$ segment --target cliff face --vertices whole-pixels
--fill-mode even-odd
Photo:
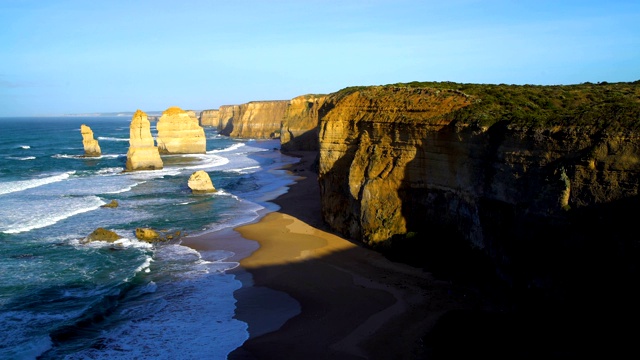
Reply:
[[[318,140],[318,131],[319,119],[327,113],[334,105],[335,98],[325,95],[304,95],[292,99],[289,103],[283,119],[280,133],[281,149],[287,151],[300,150],[311,151],[316,151],[319,149]]]
[[[203,126],[218,127],[220,115],[219,117],[219,109],[211,109],[209,110],[204,110],[201,112],[199,121],[201,126]]]
[[[640,132],[593,124],[566,125],[559,120],[541,125],[512,120],[504,116],[483,126],[483,116],[469,120],[472,109],[487,105],[480,96],[470,96],[456,89],[417,88],[387,86],[362,88],[345,94],[332,94],[335,106],[319,120],[319,175],[323,218],[331,227],[347,236],[374,245],[390,239],[414,238],[424,242],[460,239],[485,253],[495,262],[501,275],[513,284],[525,287],[557,288],[561,286],[576,286],[589,276],[618,271],[617,274],[634,272],[639,256],[637,240],[627,234],[635,233],[632,216],[640,207]],[[639,112],[640,96],[637,88],[627,91],[629,107],[618,111]],[[593,270],[593,261],[610,268]],[[602,104],[586,104],[585,112]]]
[[[157,128],[158,134],[157,138],[158,148],[161,154],[175,154],[202,153],[206,153],[206,139],[204,129],[198,124],[198,120],[193,112],[188,112],[183,110],[178,107],[172,107],[164,111],[157,123]]]
[[[234,113],[231,122],[232,128],[228,135],[232,137],[243,138],[271,139],[280,137],[280,127],[289,101],[253,101],[239,106],[239,110],[237,114]],[[229,128],[228,123],[224,128]]]
[[[97,140],[95,140],[93,132],[89,126],[82,124],[80,129],[81,133],[84,151],[84,156],[89,157],[96,157],[101,155],[101,149]]]
[[[230,135],[233,129],[233,122],[235,118],[240,118],[240,105],[223,105],[219,107],[219,117],[218,121],[217,126],[218,131],[222,134],[228,136]]]
[[[150,131],[150,123],[148,119],[147,114],[138,109],[133,116],[130,126],[130,133],[129,148],[127,154],[126,171],[145,170],[155,170],[163,168],[163,163]]]

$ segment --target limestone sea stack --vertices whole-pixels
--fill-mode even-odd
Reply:
[[[188,185],[190,189],[191,189],[193,193],[206,193],[215,192],[216,190],[213,185],[208,173],[202,170],[198,170],[191,175],[188,181]]]
[[[151,134],[149,121],[146,113],[138,109],[134,114],[130,126],[130,130],[129,149],[127,153],[126,171],[145,170],[157,170],[163,168],[163,163],[158,150],[154,143],[154,140]]]
[[[164,111],[156,126],[158,132],[157,141],[158,149],[161,154],[181,154],[206,153],[206,140],[204,130],[199,124],[197,117],[188,115],[190,114],[178,107],[171,107]]]
[[[101,149],[97,140],[95,140],[93,132],[89,126],[82,124],[80,129],[83,140],[84,156],[89,157],[94,157],[101,156]]]

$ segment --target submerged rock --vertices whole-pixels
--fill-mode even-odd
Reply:
[[[204,193],[215,192],[216,190],[213,185],[208,173],[202,170],[198,170],[191,175],[188,181],[188,185],[190,189],[191,189],[193,193]]]
[[[84,150],[84,156],[89,157],[96,157],[101,156],[101,149],[97,140],[95,140],[93,132],[89,126],[82,124],[80,129],[83,140],[82,139]]]
[[[150,131],[150,123],[148,119],[147,114],[138,109],[133,116],[130,126],[130,132],[129,149],[127,153],[126,171],[143,170],[157,170],[163,168],[163,163]]]

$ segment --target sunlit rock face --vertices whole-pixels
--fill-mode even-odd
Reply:
[[[316,151],[319,149],[318,138],[318,131],[319,119],[325,115],[334,105],[335,97],[324,95],[303,95],[290,100],[288,107],[282,122],[281,131],[281,149],[284,151],[293,151],[297,150],[308,151]]]
[[[134,114],[130,126],[130,131],[129,148],[127,154],[126,171],[145,170],[155,170],[163,168],[163,163],[150,131],[150,123],[148,119],[147,114],[138,109]]]
[[[220,117],[219,114],[219,109],[210,109],[208,110],[204,110],[200,113],[200,117],[199,121],[201,126],[216,127],[218,127]]]
[[[98,142],[94,137],[93,132],[89,126],[82,124],[80,129],[82,137],[82,141],[84,149],[84,156],[89,157],[96,157],[101,156],[101,149]]]
[[[281,124],[289,102],[288,100],[276,100],[274,101],[254,101],[239,105],[220,106],[219,123],[218,129],[221,131],[221,134],[237,138],[270,139],[280,138],[280,132]]]
[[[208,173],[203,170],[198,170],[192,174],[188,180],[188,186],[192,191],[194,193],[206,193],[215,192],[216,190],[212,182]]]
[[[175,154],[206,153],[206,139],[204,129],[200,126],[196,117],[178,107],[171,107],[164,111],[157,123],[156,127],[158,132],[157,139],[157,145],[161,154]]]
[[[601,125],[587,124],[576,125],[565,119],[566,125],[533,126],[513,123],[507,117],[498,119],[492,126],[481,126],[473,120],[464,122],[458,116],[479,103],[491,101],[454,90],[384,86],[364,88],[340,94],[334,105],[319,121],[319,176],[323,218],[330,227],[346,236],[374,246],[392,238],[409,234],[422,242],[462,240],[491,257],[503,278],[527,288],[551,287],[556,290],[588,274],[601,277],[605,270],[601,265],[595,270],[590,264],[600,262],[614,274],[628,274],[638,261],[637,241],[625,233],[634,234],[632,217],[640,207],[640,134],[630,129],[606,127],[607,119],[602,119]],[[619,113],[639,111],[632,101]]]

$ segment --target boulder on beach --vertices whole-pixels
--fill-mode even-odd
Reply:
[[[93,132],[89,126],[82,124],[80,128],[81,133],[83,140],[82,139],[84,150],[84,157],[96,157],[101,156],[101,149],[97,140],[95,140]]]
[[[216,190],[213,185],[208,173],[202,170],[198,170],[191,175],[188,181],[188,185],[190,189],[191,189],[193,193],[206,193],[215,192]]]

